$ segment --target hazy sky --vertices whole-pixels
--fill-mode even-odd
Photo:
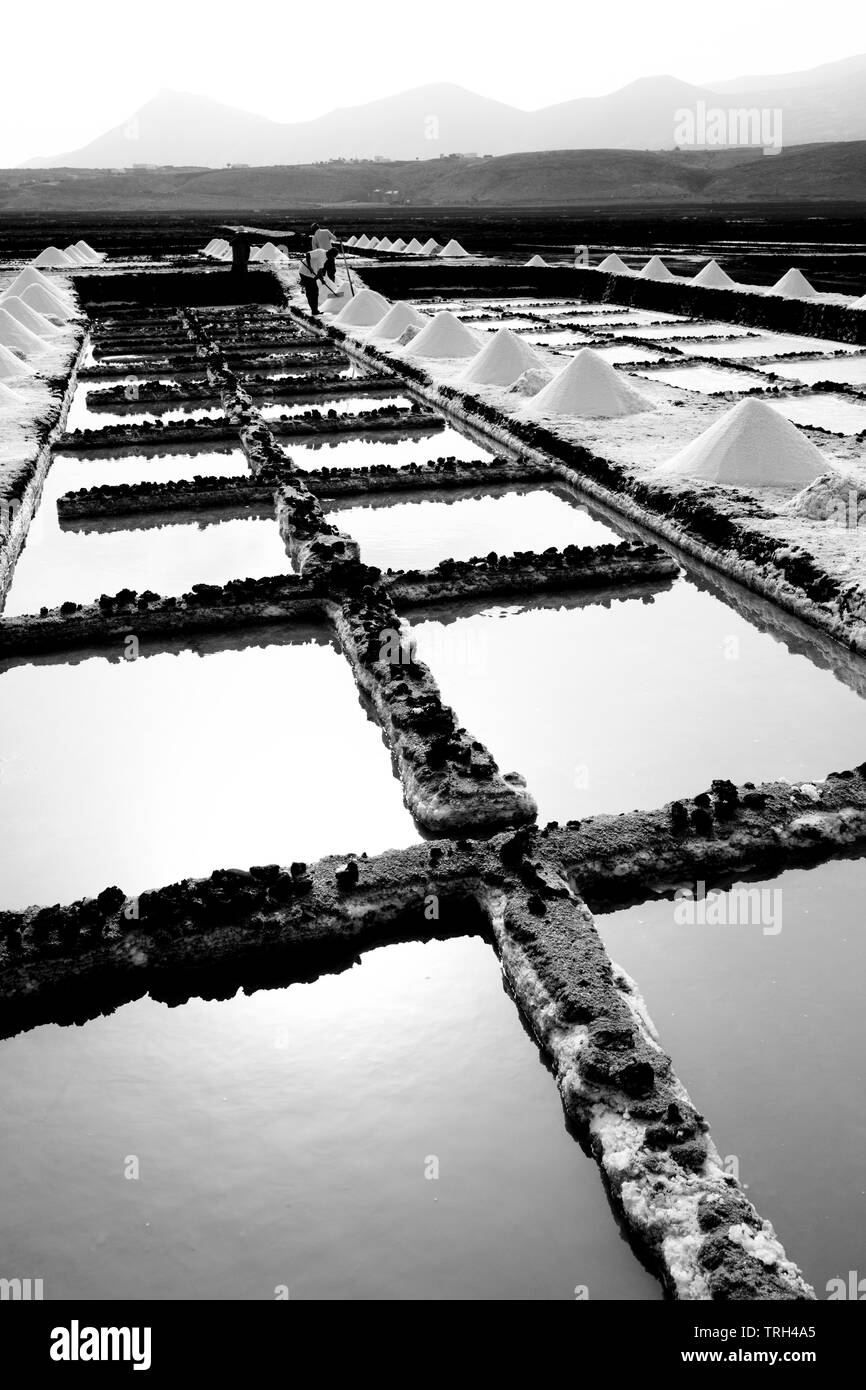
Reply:
[[[309,119],[337,106],[357,104],[428,82],[451,81],[528,110],[581,95],[601,95],[641,76],[668,73],[697,84],[742,74],[792,71],[866,51],[866,9],[844,0],[734,0],[714,5],[625,0],[585,7],[570,0],[496,4],[494,0],[370,0],[333,0],[302,6],[265,0],[235,4],[182,0],[40,0],[38,11],[20,2],[4,7],[1,44],[8,56],[0,86],[0,166],[11,166],[31,156],[73,149],[126,119],[162,86],[195,92],[280,120]]]

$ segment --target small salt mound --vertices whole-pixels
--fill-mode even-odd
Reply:
[[[460,380],[467,383],[507,386],[511,384],[526,371],[539,368],[542,364],[540,357],[521,337],[508,327],[502,327],[461,374]]]
[[[425,255],[437,255],[441,248],[438,243],[431,237],[423,245],[422,250]]]
[[[798,268],[792,268],[771,288],[766,291],[767,295],[795,298],[808,298],[813,297],[818,293]]]
[[[258,260],[266,262],[277,262],[280,258],[281,254],[276,245],[268,240],[259,250]]]
[[[806,517],[813,520],[827,521],[847,527],[859,525],[862,502],[862,479],[832,470],[824,473],[785,504],[782,510],[787,513]]]
[[[23,303],[42,316],[65,323],[72,317],[73,310],[50,289],[46,289],[42,285],[31,284],[22,291],[20,297]],[[8,300],[5,296],[1,302],[4,306]]]
[[[858,309],[866,309],[866,294],[865,294],[855,301],[851,307]]]
[[[406,248],[406,244],[404,240],[399,238],[391,244],[391,250],[395,252],[404,252]]]
[[[617,253],[610,253],[596,268],[597,270],[608,273],[630,273],[630,270]]]
[[[347,326],[371,326],[380,322],[389,308],[388,300],[371,289],[364,289],[346,304],[334,321]]]
[[[203,254],[208,255],[212,253],[216,244],[215,239],[212,238],[207,244],[204,249]]]
[[[546,267],[548,264],[540,255],[536,254],[531,257],[524,265],[528,268]]]
[[[58,283],[48,278],[32,265],[27,265],[3,293],[2,298],[13,295],[21,295],[25,289],[31,286],[38,286],[48,289],[59,298],[66,298],[65,292]]]
[[[450,239],[438,255],[443,258],[469,258],[469,253],[454,239]]]
[[[417,334],[408,351],[412,355],[435,358],[454,358],[475,356],[482,345],[477,335],[458,319],[451,311],[442,310]]]
[[[827,471],[827,464],[819,451],[797,427],[766,403],[751,398],[741,401],[665,464],[660,471],[664,474],[699,478],[720,484],[750,487],[803,488]]]
[[[407,254],[423,254],[423,248],[420,242],[414,236],[406,245],[404,249]]]
[[[63,249],[63,253],[74,265],[85,266],[91,264],[86,257],[82,255],[74,245],[71,244]]]
[[[347,239],[343,244],[347,247],[354,247],[357,242],[357,237],[353,235]]]
[[[31,263],[36,267],[57,268],[64,267],[68,268],[74,263],[59,248],[52,246],[42,251]]]
[[[57,335],[61,330],[50,322],[41,314],[32,308],[20,297],[14,296],[2,299],[2,307],[20,323],[32,333],[43,338],[49,338]]]
[[[672,281],[674,277],[668,268],[658,256],[652,256],[639,272],[639,277],[659,281]]]
[[[17,403],[18,399],[14,391],[0,381],[0,410],[11,407]]]
[[[571,415],[587,418],[616,418],[654,409],[652,403],[627,383],[609,362],[592,349],[586,348],[579,351],[532,402],[531,411],[540,414],[553,413]]]
[[[0,344],[14,351],[22,353],[27,356],[44,351],[45,343],[37,336],[19,322],[4,306],[0,305]]]
[[[529,397],[537,395],[552,379],[552,374],[545,366],[524,371],[509,388],[510,392]]]
[[[404,301],[397,301],[391,307],[372,333],[371,337],[386,340],[393,340],[399,338],[406,328],[411,326],[420,329],[428,320],[411,305]]]
[[[370,245],[370,240],[366,234],[362,234],[355,242],[355,246],[360,249],[369,249]]]
[[[694,278],[693,283],[704,287],[721,288],[734,288],[736,283],[715,260],[711,260]]]
[[[32,375],[34,370],[21,360],[6,347],[0,344],[0,380],[8,381]]]
[[[103,259],[102,255],[94,250],[85,240],[81,239],[75,243],[76,249],[89,260],[93,263],[96,263]]]
[[[382,251],[389,251],[393,249],[390,241],[387,237],[370,244],[375,246],[375,249]]]
[[[262,248],[257,246],[256,246],[251,249],[249,257],[249,262],[259,262],[262,258]]]

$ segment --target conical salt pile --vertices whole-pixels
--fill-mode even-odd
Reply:
[[[372,333],[371,338],[387,340],[394,340],[400,337],[406,328],[411,326],[421,329],[429,320],[419,312],[411,305],[404,301],[397,301],[391,307]]]
[[[19,296],[5,297],[2,302],[2,307],[20,323],[32,333],[43,338],[51,338],[61,332],[59,328],[49,322],[47,318],[32,308]]]
[[[438,243],[431,237],[423,245],[422,250],[425,255],[437,255],[441,248]]]
[[[10,408],[19,401],[14,391],[0,381],[0,410],[6,408]]]
[[[866,294],[865,294],[855,301],[851,307],[858,309],[866,309]]]
[[[369,289],[364,289],[348,302],[336,317],[335,322],[350,326],[371,326],[380,322],[389,308],[389,303],[384,297]]]
[[[40,286],[49,290],[59,298],[64,300],[68,297],[67,292],[59,283],[48,278],[31,264],[24,268],[10,285],[4,291],[2,297],[10,295],[21,295],[25,289],[31,286]]]
[[[693,283],[704,287],[721,288],[736,288],[736,283],[715,260],[711,260],[694,278]]]
[[[82,239],[75,243],[76,249],[92,263],[96,263],[102,260],[103,256],[92,248],[87,242]]]
[[[420,242],[414,236],[406,245],[404,249],[407,254],[422,254],[423,248]]]
[[[370,245],[370,240],[366,234],[362,234],[355,243],[356,248],[361,249],[369,249]]]
[[[382,251],[389,251],[393,249],[390,240],[386,237],[385,237],[370,245],[375,245],[375,249]]]
[[[37,284],[32,284],[23,289],[20,296],[21,300],[33,310],[46,317],[65,322],[73,316],[73,311],[69,305],[51,290]],[[6,296],[0,303],[6,304]]]
[[[74,265],[83,266],[90,264],[87,258],[81,254],[74,245],[70,245],[63,249],[63,253]]]
[[[527,370],[537,369],[542,366],[541,358],[521,337],[508,327],[502,327],[461,374],[460,380],[467,383],[509,386]]]
[[[694,477],[721,484],[749,487],[803,488],[828,470],[828,465],[815,445],[794,425],[770,405],[749,397],[729,410],[709,428],[662,466],[660,472],[672,475]]]
[[[347,247],[354,247],[358,241],[357,237],[353,235],[346,240],[344,244]]]
[[[455,239],[451,239],[438,254],[441,258],[468,258],[470,254]]]
[[[595,268],[600,271],[608,273],[630,273],[630,269],[624,262],[617,253],[611,253]]]
[[[590,418],[616,418],[654,409],[652,403],[627,383],[609,362],[592,349],[586,348],[579,351],[569,362],[532,401],[530,409],[533,414],[557,413]]]
[[[0,344],[12,350],[22,353],[27,356],[44,351],[45,343],[28,329],[23,326],[4,306],[0,305]]]
[[[640,278],[650,279],[657,281],[668,281],[673,280],[673,276],[669,269],[659,257],[654,255],[648,261],[643,267],[639,273]]]
[[[209,255],[213,252],[215,245],[215,239],[212,238],[207,244],[203,250],[203,254]]]
[[[771,288],[765,292],[769,295],[794,298],[808,298],[813,297],[818,293],[798,268],[792,268]]]
[[[275,244],[268,240],[259,250],[258,259],[263,262],[270,263],[278,262],[281,258],[281,253]]]
[[[399,238],[391,244],[391,250],[395,252],[403,252],[406,248],[406,244],[404,240]]]
[[[546,267],[548,264],[540,255],[536,254],[531,257],[524,265],[528,268]]]
[[[454,358],[475,356],[482,345],[477,335],[458,319],[451,311],[443,310],[437,314],[418,334],[412,341],[408,349],[408,354],[433,358]]]
[[[59,248],[52,246],[42,251],[31,263],[38,268],[42,267],[51,268],[70,268],[73,263]]]
[[[27,376],[33,375],[33,369],[25,363],[0,342],[0,380],[8,381]]]

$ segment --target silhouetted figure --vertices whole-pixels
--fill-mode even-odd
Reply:
[[[324,281],[326,258],[326,252],[319,248],[313,247],[308,251],[302,254],[299,266],[300,284],[306,296],[312,316],[318,316],[319,286]]]
[[[232,255],[231,269],[233,273],[247,273],[253,241],[249,234],[242,232],[235,232],[230,239],[230,244]]]
[[[333,232],[326,228],[321,227],[318,223],[313,223],[311,227],[311,244],[313,248],[324,251],[326,255],[325,266],[325,272],[328,278],[333,281],[336,277],[336,260],[339,243]]]

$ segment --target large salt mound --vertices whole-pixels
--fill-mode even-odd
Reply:
[[[43,316],[65,322],[72,316],[72,309],[57,295],[50,289],[38,284],[32,284],[24,288],[20,296],[21,300],[31,309]],[[4,297],[0,303],[5,305],[8,297]]]
[[[89,260],[72,244],[63,249],[63,253],[74,265],[83,266],[90,264]]]
[[[43,338],[49,338],[57,335],[61,330],[41,314],[32,308],[19,296],[5,297],[2,302],[2,307],[20,323],[32,333]]]
[[[33,369],[22,361],[6,347],[0,343],[0,380],[13,380],[17,378],[33,375]]]
[[[535,268],[542,267],[547,267],[548,264],[540,255],[536,254],[531,257],[525,264],[527,268],[531,267]]]
[[[674,278],[671,272],[661,259],[657,256],[652,256],[643,267],[639,273],[640,278],[650,279],[657,281],[669,281]]]
[[[797,427],[769,405],[754,399],[747,399],[740,402],[665,464],[659,471],[664,474],[699,478],[716,483],[748,487],[803,488],[827,471],[827,464],[819,451]]]
[[[393,249],[390,240],[386,237],[371,244],[379,251],[389,251]]]
[[[0,380],[0,410],[14,406],[19,401],[15,393]]]
[[[437,254],[443,258],[469,258],[470,254],[455,239],[451,239]]]
[[[336,317],[335,323],[352,326],[371,326],[380,322],[389,308],[388,301],[376,292],[365,288],[349,301]]]
[[[0,305],[0,344],[8,348],[22,353],[27,356],[43,351],[46,344],[37,336],[19,322],[4,306]]]
[[[851,307],[858,309],[866,309],[866,294],[865,294],[855,301]]]
[[[793,267],[772,287],[766,291],[767,295],[795,298],[808,298],[813,297],[818,293],[811,285],[801,271]]]
[[[580,350],[533,400],[530,409],[533,414],[555,413],[591,418],[616,418],[654,409],[652,403],[627,383],[609,362],[592,349],[587,348]]]
[[[47,289],[60,298],[66,298],[65,292],[57,282],[53,281],[44,275],[31,264],[25,267],[3,293],[2,298],[12,295],[21,295],[24,289],[31,286],[40,286]]]
[[[97,252],[84,240],[80,239],[75,245],[76,249],[90,261],[96,263],[102,260],[103,256]]]
[[[369,249],[370,245],[370,240],[366,234],[362,234],[355,243],[355,246],[360,249]]]
[[[608,273],[631,273],[629,268],[620,257],[617,253],[610,253],[596,268],[597,270]]]
[[[420,242],[414,236],[407,244],[404,249],[407,254],[423,254],[423,248]]]
[[[700,286],[715,288],[734,288],[736,283],[715,260],[711,260],[694,278],[693,283]]]
[[[460,380],[466,383],[509,386],[526,371],[540,368],[542,364],[541,358],[522,338],[507,327],[501,327],[461,375]]]
[[[438,243],[431,237],[424,244],[422,248],[425,255],[437,255],[441,248]]]
[[[442,310],[415,336],[408,349],[408,354],[434,358],[453,358],[475,356],[481,347],[481,342],[477,335],[458,319],[451,311]]]
[[[31,263],[38,268],[42,267],[51,268],[69,267],[74,263],[59,248],[52,246],[42,251]]]
[[[420,329],[429,321],[411,305],[404,301],[398,301],[393,304],[384,317],[378,324],[371,335],[372,338],[391,340],[399,338],[406,328],[411,326]]]
[[[357,241],[357,237],[354,235],[345,240],[344,245],[347,248],[356,246]]]
[[[391,250],[395,252],[403,252],[406,248],[406,244],[404,240],[399,238],[391,244]]]

